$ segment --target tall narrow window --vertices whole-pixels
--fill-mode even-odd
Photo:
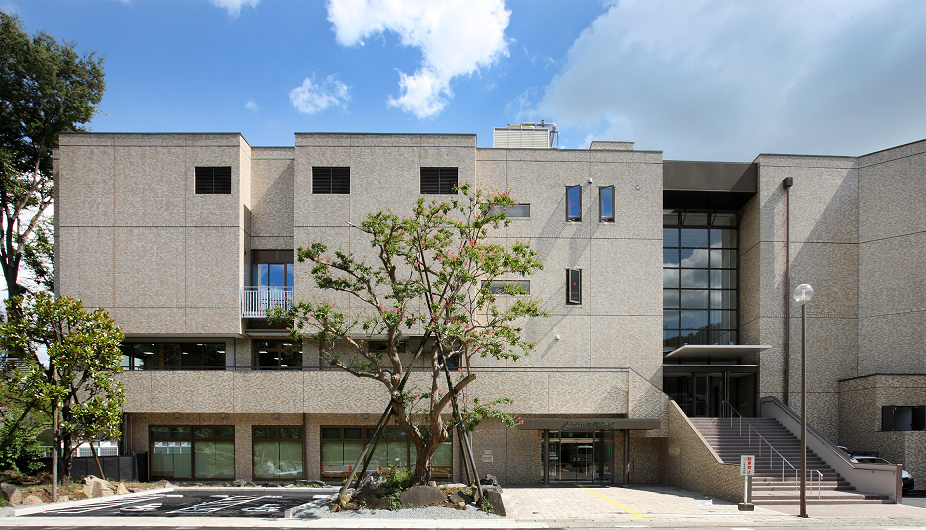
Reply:
[[[566,188],[566,221],[581,221],[582,201],[582,190],[581,186],[570,186]]]
[[[312,194],[350,194],[350,167],[312,167],[313,181]]]
[[[195,167],[195,194],[231,194],[231,167],[227,166],[225,167]]]
[[[602,222],[614,222],[614,186],[599,187],[599,220]]]
[[[566,303],[572,305],[578,305],[582,304],[582,269],[567,269],[567,298]]]
[[[458,185],[458,167],[420,167],[420,194],[457,194],[456,188]]]

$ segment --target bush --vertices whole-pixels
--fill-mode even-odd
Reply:
[[[10,436],[6,445],[0,448],[0,469],[5,469],[26,475],[32,475],[44,468],[44,464],[41,458],[45,455],[38,437],[42,430],[38,423],[27,417]],[[8,435],[13,422],[8,420],[0,430],[0,440],[5,439]]]

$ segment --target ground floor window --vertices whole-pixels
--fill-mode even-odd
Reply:
[[[149,433],[151,464],[151,476],[162,478],[234,479],[234,426],[150,426]]]
[[[366,441],[372,439],[375,429],[367,427],[334,426],[321,428],[321,472],[323,478],[343,478],[348,476],[360,455]],[[381,438],[373,452],[369,469],[381,471],[393,467],[408,467],[416,461],[417,454],[416,447],[408,441],[405,432],[399,428],[391,427]],[[442,444],[432,457],[432,478],[452,478],[452,441],[448,440]]]
[[[258,479],[286,479],[290,480],[303,478],[303,443],[302,428],[297,426],[254,426],[253,431],[253,478]]]

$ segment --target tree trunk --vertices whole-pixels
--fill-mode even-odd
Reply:
[[[431,450],[429,443],[428,446],[422,447],[417,447],[417,453],[415,465],[415,469],[412,484],[413,486],[422,485],[426,485],[431,479],[431,460],[434,450]]]
[[[62,462],[63,466],[62,475],[62,482],[69,481],[72,459],[72,450],[71,452],[72,440],[70,430],[63,430],[62,435]],[[62,420],[70,425],[71,416],[69,407],[66,406],[62,408]]]

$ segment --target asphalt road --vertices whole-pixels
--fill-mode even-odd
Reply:
[[[187,516],[230,517],[283,517],[285,510],[312,501],[318,493],[311,490],[268,492],[243,493],[204,489],[196,492],[178,491],[131,497],[115,497],[111,500],[93,504],[81,505],[51,510],[26,517],[99,516],[109,516],[130,517],[134,516],[179,517]]]

